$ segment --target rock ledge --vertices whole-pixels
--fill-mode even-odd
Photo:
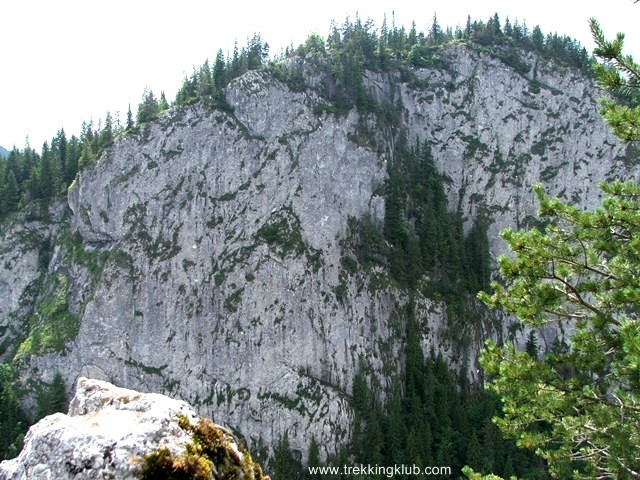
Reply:
[[[144,393],[117,387],[107,382],[84,378],[80,378],[67,415],[61,413],[50,415],[31,427],[25,439],[24,448],[17,458],[0,463],[0,480],[27,479],[116,479],[171,478],[162,473],[166,470],[178,471],[195,479],[267,479],[238,441],[225,429],[197,415],[194,409],[184,401],[175,400],[159,394]]]

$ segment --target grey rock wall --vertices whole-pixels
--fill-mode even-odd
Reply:
[[[366,358],[384,385],[402,370],[403,324],[398,312],[408,298],[392,281],[373,289],[371,280],[382,271],[343,275],[344,240],[350,235],[349,219],[368,216],[380,224],[384,217],[383,185],[395,138],[377,124],[375,116],[354,110],[339,116],[313,110],[322,100],[315,89],[295,93],[265,72],[250,72],[229,85],[226,97],[234,112],[210,110],[200,103],[172,111],[135,134],[120,137],[111,150],[79,175],[68,196],[70,230],[78,235],[86,253],[100,259],[101,267],[90,274],[88,264],[71,263],[67,248],[61,242],[49,265],[49,274],[61,273],[69,279],[70,307],[79,318],[79,333],[63,350],[24,359],[22,375],[47,381],[59,370],[71,384],[80,375],[105,379],[132,388],[165,392],[189,401],[204,414],[241,431],[250,444],[262,440],[270,443],[287,429],[292,445],[303,454],[312,435],[329,451],[348,438],[351,413],[347,402],[360,355]],[[400,106],[402,124],[396,126],[411,141],[430,142],[437,166],[446,177],[451,210],[460,208],[470,224],[479,207],[486,207],[491,216],[490,236],[493,256],[505,250],[496,234],[506,226],[525,227],[534,222],[536,206],[530,186],[540,181],[553,193],[588,208],[597,202],[598,183],[609,178],[638,178],[637,169],[597,115],[598,91],[593,82],[577,73],[529,56],[533,72],[521,76],[496,58],[459,46],[443,51],[449,68],[414,70],[412,80],[403,82],[398,75],[369,73],[365,83],[380,103]],[[484,336],[500,334],[489,324],[462,327],[474,341],[465,351],[448,332],[446,309],[434,300],[417,298],[425,352],[433,348],[448,356],[453,366],[471,365],[470,375],[478,375],[472,360]],[[18,299],[38,275],[34,248],[17,257],[8,252],[24,227],[15,227],[3,237],[5,266],[0,271],[0,287],[12,298],[0,311],[5,332],[20,330]],[[375,139],[369,145],[353,139],[365,127]],[[322,85],[309,67],[309,85]]]

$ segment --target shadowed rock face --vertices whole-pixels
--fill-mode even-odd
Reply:
[[[106,154],[81,172],[64,205],[55,206],[58,222],[17,224],[1,232],[0,253],[0,358],[13,350],[4,347],[38,321],[39,306],[61,298],[77,322],[77,334],[66,334],[63,349],[50,348],[23,356],[22,377],[48,382],[59,371],[70,386],[80,376],[104,379],[131,388],[166,393],[189,402],[200,413],[239,430],[251,445],[261,439],[269,443],[287,430],[292,447],[303,455],[312,436],[329,452],[349,439],[351,383],[362,357],[383,386],[402,373],[406,326],[400,312],[408,304],[408,293],[391,280],[383,267],[347,269],[345,259],[356,262],[348,246],[353,237],[349,220],[367,217],[378,227],[384,222],[386,166],[394,160],[394,143],[401,136],[430,145],[435,165],[445,178],[450,210],[462,212],[467,230],[480,208],[488,213],[492,258],[504,249],[497,233],[505,227],[523,228],[535,222],[536,204],[530,185],[541,181],[550,192],[585,208],[598,203],[598,184],[607,179],[637,177],[640,173],[597,115],[598,90],[592,81],[571,70],[526,54],[533,73],[523,76],[491,56],[460,46],[442,49],[449,67],[417,69],[407,81],[398,74],[368,73],[364,83],[381,106],[395,109],[398,126],[380,123],[375,114],[354,110],[335,116],[318,107],[326,101],[312,88],[296,93],[266,72],[250,72],[231,83],[225,94],[231,109],[215,111],[200,103],[172,110],[137,133],[120,137]],[[448,330],[447,306],[419,291],[414,294],[416,320],[423,328],[422,349],[442,353],[455,368],[467,365],[474,376],[473,358],[484,337],[500,334],[492,325],[460,325],[455,335]],[[39,265],[39,245],[50,236],[53,247],[45,273]],[[303,65],[307,85],[321,85],[320,73],[310,64]],[[468,337],[463,349],[458,332]]]
[[[0,463],[0,480],[35,479],[92,479],[101,478],[124,479],[158,478],[162,468],[172,468],[174,464],[193,464],[200,468],[201,476],[194,470],[191,478],[212,478],[264,479],[259,466],[253,464],[250,456],[226,429],[198,416],[193,408],[186,403],[162,395],[119,388],[107,382],[84,378],[80,378],[67,415],[60,413],[46,417],[31,428],[26,436],[23,450],[17,458]],[[213,446],[209,450],[197,446],[195,437],[205,431],[207,439]],[[239,473],[235,477],[228,476],[232,470]],[[210,477],[212,470],[218,473]],[[198,437],[199,445],[204,441]]]

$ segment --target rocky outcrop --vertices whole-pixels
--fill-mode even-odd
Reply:
[[[0,463],[0,480],[98,479],[117,479],[164,478],[160,473],[181,468],[192,479],[265,479],[259,466],[254,464],[249,454],[227,430],[198,416],[195,410],[186,403],[157,394],[140,392],[116,387],[106,382],[81,377],[67,415],[60,413],[46,417],[31,428],[26,436],[24,448],[17,458]],[[206,429],[208,443],[204,442],[201,434]]]
[[[70,385],[80,376],[91,376],[136,389],[164,392],[188,401],[201,413],[240,430],[250,445],[272,440],[288,430],[291,446],[302,456],[312,436],[328,451],[348,440],[351,417],[348,395],[361,357],[384,387],[402,370],[405,326],[401,314],[409,295],[381,269],[354,269],[351,222],[366,217],[379,226],[384,220],[384,183],[397,139],[430,144],[435,163],[445,178],[450,210],[463,212],[467,230],[480,207],[489,214],[492,256],[504,250],[496,232],[506,227],[535,225],[536,204],[530,186],[540,181],[552,193],[583,207],[594,206],[600,181],[640,176],[633,157],[610,134],[597,113],[598,90],[594,82],[580,73],[524,53],[531,72],[523,75],[489,54],[457,44],[440,51],[443,66],[400,73],[367,73],[365,84],[387,115],[386,124],[373,113],[354,110],[333,115],[318,91],[324,69],[302,59],[307,90],[294,92],[266,71],[252,71],[232,82],[225,93],[230,108],[214,111],[202,102],[172,110],[134,134],[122,135],[105,155],[82,171],[68,195],[68,223],[54,226],[36,223],[7,230],[0,253],[0,288],[11,300],[0,308],[0,340],[19,341],[18,358],[24,377],[47,382],[59,371]],[[448,316],[446,305],[416,289],[415,310],[425,353],[433,349],[446,356],[453,366],[473,366],[475,348],[492,332],[490,324],[470,324]],[[11,250],[29,230],[38,230],[39,239],[51,237],[50,260],[42,265],[38,243],[28,244],[21,257]]]

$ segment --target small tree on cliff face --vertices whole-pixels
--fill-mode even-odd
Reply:
[[[552,322],[570,324],[569,346],[537,358],[510,345],[498,346],[489,341],[481,357],[481,364],[492,379],[487,386],[502,396],[504,417],[495,420],[503,432],[518,439],[520,446],[533,449],[547,461],[551,474],[558,478],[640,478],[640,186],[632,182],[616,182],[602,186],[606,198],[598,209],[586,212],[546,196],[540,187],[536,188],[541,213],[550,223],[542,230],[520,231],[507,230],[501,234],[514,254],[498,259],[503,283],[493,282],[494,294],[481,293],[480,298],[490,306],[502,308],[533,327]],[[627,141],[640,140],[640,111],[634,98],[640,87],[640,68],[631,57],[622,55],[622,34],[611,43],[605,39],[596,21],[592,19],[591,28],[598,47],[594,53],[604,62],[596,70],[602,86],[622,98],[621,103],[603,100],[602,114],[618,136]],[[478,477],[470,471],[466,472],[473,478]]]

